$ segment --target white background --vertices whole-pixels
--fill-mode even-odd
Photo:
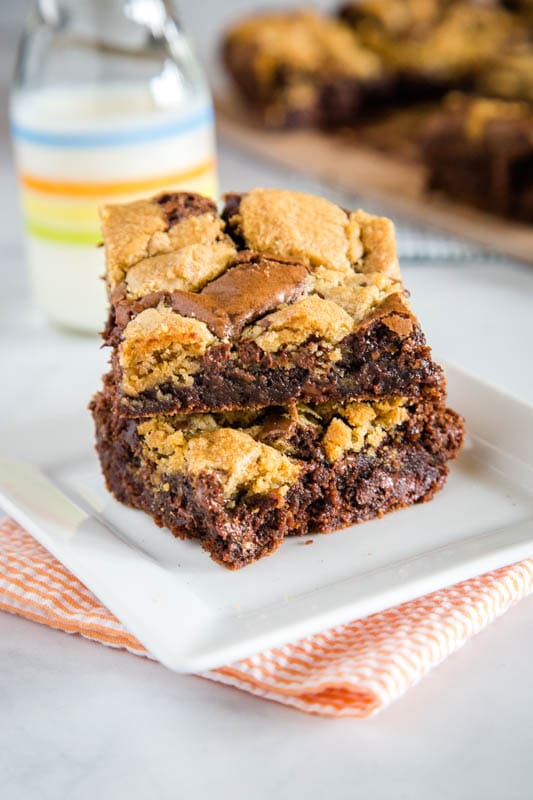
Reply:
[[[527,800],[533,793],[533,598],[525,601],[477,637],[381,716],[367,721],[317,719],[200,679],[174,675],[156,664],[0,613],[0,797],[4,800],[68,800],[227,797],[240,798],[404,798],[426,800]],[[3,426],[83,407],[96,387],[106,359],[96,339],[65,334],[48,327],[31,306],[26,285],[15,184],[7,135],[5,94],[24,3],[0,0],[0,76],[2,137],[0,143],[0,419]],[[404,265],[404,275],[429,338],[438,353],[527,400],[533,400],[532,338],[533,306],[533,267],[477,260],[466,263]],[[280,185],[313,190],[313,182],[276,171],[224,146],[220,149],[222,190],[245,189],[254,185]],[[253,2],[182,2],[183,19],[213,74],[212,46],[223,23]]]

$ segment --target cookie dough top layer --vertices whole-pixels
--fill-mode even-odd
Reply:
[[[351,24],[363,43],[380,56],[388,67],[395,70],[417,73],[427,73],[446,80],[463,76],[478,70],[481,63],[488,60],[504,45],[524,36],[524,29],[512,14],[503,9],[475,3],[438,2],[411,0],[364,0],[360,2],[346,4],[341,11],[342,18]]]
[[[305,460],[305,448],[301,444],[307,433],[321,447],[325,461],[333,463],[348,453],[372,452],[408,418],[407,402],[402,397],[373,402],[329,403],[311,407],[299,404],[269,410],[165,416],[159,415],[137,424],[137,433],[140,438],[143,457],[154,471],[154,479],[159,481],[181,472],[193,479],[202,474],[212,474],[222,484],[226,498],[230,499],[240,493],[255,494],[277,490],[283,492],[299,479]]]
[[[235,253],[235,247],[223,233],[223,222],[217,215],[216,205],[208,198],[197,194],[181,192],[164,194],[126,204],[103,206],[100,210],[106,257],[106,276],[108,289],[111,294],[122,280],[127,279],[130,296],[136,297],[164,288],[197,289],[224,269]]]
[[[269,253],[282,258],[294,258],[312,268],[323,268],[347,274],[355,272],[379,272],[399,279],[399,269],[397,260],[393,225],[390,220],[371,216],[362,211],[346,212],[338,206],[322,198],[301,193],[272,189],[256,189],[244,195],[228,195],[227,214],[231,229],[241,236],[249,249]]]
[[[345,75],[363,79],[376,79],[382,74],[382,68],[379,58],[360,44],[346,27],[337,21],[309,10],[302,10],[288,13],[257,14],[239,23],[228,32],[226,39],[228,46],[240,45],[252,51],[253,69],[265,85],[273,82],[280,67],[288,68],[303,74],[316,74],[322,77],[329,73]]]
[[[181,295],[175,305],[185,305],[185,294],[202,294],[202,303],[225,310],[229,301],[234,314],[239,294],[242,307],[257,303],[258,293],[263,297],[261,305],[268,304],[266,296],[270,290],[273,307],[295,300],[302,289],[325,296],[343,286],[346,297],[355,291],[361,298],[368,294],[359,289],[372,286],[379,290],[401,281],[393,225],[390,220],[361,211],[347,212],[329,201],[307,194],[271,189],[255,189],[243,195],[228,194],[224,218],[218,216],[213,202],[198,195],[176,193],[123,205],[105,206],[101,211],[107,266],[107,280],[111,295],[122,299],[137,300],[157,292]]]
[[[124,281],[127,298],[136,299],[155,291],[198,291],[228,268],[237,254],[237,245],[244,244],[245,249],[282,259],[295,260],[311,268],[332,270],[350,275],[354,273],[379,273],[400,280],[393,226],[389,219],[368,215],[363,211],[347,212],[323,198],[301,193],[272,189],[255,189],[243,195],[229,194],[224,215],[229,222],[228,232],[213,202],[203,196],[187,193],[167,194],[127,204],[104,206],[100,211],[106,254],[106,275],[110,294]]]

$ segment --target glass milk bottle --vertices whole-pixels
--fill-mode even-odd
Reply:
[[[98,331],[103,327],[106,303],[102,274],[104,269],[97,206],[110,202],[125,202],[164,191],[185,189],[215,196],[217,190],[212,102],[201,70],[166,0],[39,0],[31,11],[21,41],[11,101],[11,120],[27,243],[27,252],[35,298],[48,317],[56,323],[81,331]]]

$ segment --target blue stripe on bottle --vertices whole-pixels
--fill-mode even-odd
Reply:
[[[125,145],[141,143],[164,138],[174,135],[190,132],[204,125],[212,123],[214,118],[213,108],[207,106],[188,118],[168,121],[155,126],[116,131],[96,131],[89,133],[64,133],[39,131],[11,122],[11,132],[15,138],[35,144],[56,147],[100,147],[114,145]]]

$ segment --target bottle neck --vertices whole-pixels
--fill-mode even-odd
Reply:
[[[70,24],[79,25],[84,27],[89,26],[93,29],[99,29],[103,32],[111,27],[118,27],[129,22],[139,24],[149,29],[154,36],[161,36],[169,20],[176,21],[171,4],[168,0],[37,0],[37,9],[44,22],[52,27],[57,28]]]
[[[15,86],[38,88],[46,84],[85,83],[125,80],[144,82],[165,98],[207,93],[205,79],[186,37],[172,13],[171,0],[34,0],[33,12],[29,17],[21,42],[15,77]]]

